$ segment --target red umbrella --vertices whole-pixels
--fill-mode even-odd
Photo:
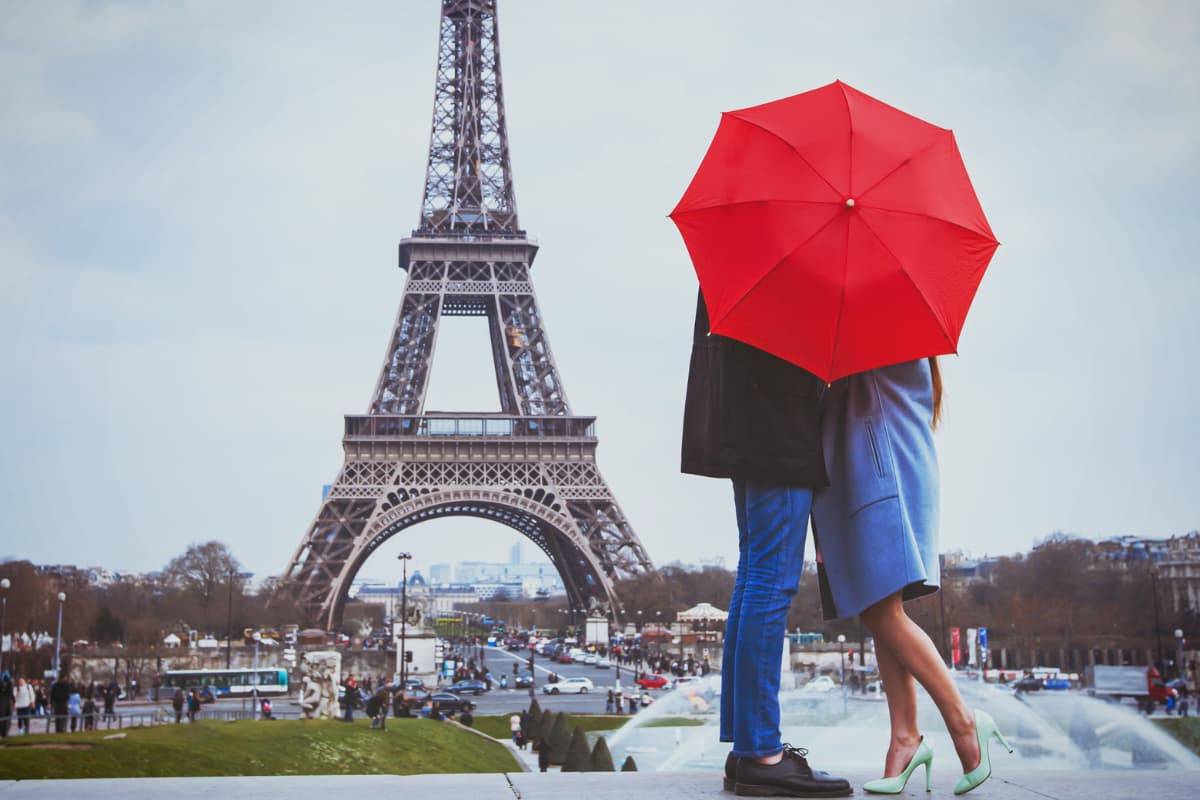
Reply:
[[[979,203],[951,132],[895,109],[837,80],[821,88],[765,104],[724,113],[711,146],[679,204],[670,215],[681,232],[699,278],[713,333],[729,336],[790,361],[829,381],[860,371],[932,355],[954,352],[969,307],[997,244]]]

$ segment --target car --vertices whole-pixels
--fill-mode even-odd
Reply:
[[[563,694],[587,694],[590,690],[594,689],[594,685],[590,679],[582,677],[572,677],[561,679],[556,683],[543,685],[543,693],[552,695]]]
[[[838,685],[828,676],[820,676],[810,681],[802,687],[801,691],[807,693],[823,693],[835,690]]]
[[[443,713],[458,713],[465,709],[469,709],[474,707],[473,703],[455,694],[447,692],[439,692],[427,696],[424,700],[436,702]]]
[[[583,659],[581,663],[586,665],[595,666],[598,662],[600,660],[599,656],[593,653],[585,653]]]
[[[588,655],[585,651],[577,649],[570,652],[571,658],[574,663],[584,663]]]
[[[600,669],[606,669],[611,668],[612,665],[610,660],[607,658],[600,658],[595,662],[594,666]]]
[[[650,675],[645,675],[635,680],[635,684],[644,689],[660,689],[668,686],[668,679],[660,674],[652,674]]]
[[[555,662],[562,664],[571,664],[575,662],[573,658],[568,652],[564,651],[555,658]]]
[[[1012,689],[1017,692],[1023,692],[1040,691],[1043,687],[1043,680],[1034,676],[1027,676],[1015,681],[1011,685]]]
[[[529,688],[533,683],[533,677],[528,673],[521,673],[515,677],[513,685],[515,689]]]
[[[477,680],[462,680],[447,687],[447,691],[456,695],[469,694],[478,696],[488,690],[487,686],[484,682]]]

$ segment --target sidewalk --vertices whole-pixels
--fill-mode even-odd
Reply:
[[[87,800],[115,797],[141,799],[201,800],[217,796],[236,797],[240,800],[276,800],[280,797],[301,796],[331,798],[394,797],[415,798],[434,797],[443,800],[560,800],[566,796],[593,800],[722,798],[732,800],[733,795],[722,791],[718,773],[508,773],[506,774],[399,776],[259,777],[79,780],[0,782],[0,800]],[[970,796],[985,800],[1126,800],[1139,797],[1180,798],[1196,796],[1200,773],[1181,771],[1077,772],[1003,771]],[[936,777],[933,794],[922,792],[923,782],[909,787],[904,796],[940,800],[951,799],[955,775],[945,773]],[[856,788],[873,775],[849,774]],[[857,798],[870,796],[856,789]]]

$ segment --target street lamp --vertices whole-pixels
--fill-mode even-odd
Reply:
[[[254,654],[252,686],[253,699],[252,710],[252,720],[257,719],[259,704],[259,695],[258,691],[259,679],[258,667],[259,661],[259,647],[261,639],[261,633],[255,630],[253,637],[255,649]],[[346,702],[350,703],[351,698],[347,695]]]
[[[1177,643],[1176,668],[1176,676],[1179,678],[1184,678],[1183,647],[1184,649],[1184,633],[1182,629],[1176,628],[1174,634]]]
[[[5,630],[7,595],[8,590],[11,586],[11,582],[7,577],[0,580],[0,589],[3,593],[0,597],[0,670],[2,670],[3,664],[3,655]]]
[[[397,559],[401,561],[402,565],[401,608],[401,635],[399,659],[400,663],[400,674],[401,692],[407,691],[406,674],[407,652],[406,648],[407,594],[407,562],[412,559],[411,553],[402,552],[397,555]]]
[[[66,594],[61,592],[56,596],[59,602],[56,640],[54,664],[54,668],[55,678],[57,679],[61,670],[61,640],[62,628],[63,606],[66,599]]]
[[[226,668],[226,670],[231,670],[232,629],[232,613],[233,591],[234,572],[231,566],[228,575],[227,620]]]
[[[846,636],[840,633],[837,637],[837,642],[839,646],[839,654],[841,662],[841,677],[843,688],[845,684],[845,668],[844,645],[846,641]]]

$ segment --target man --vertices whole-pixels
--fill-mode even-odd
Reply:
[[[69,706],[71,691],[71,687],[66,677],[66,673],[62,671],[51,687],[49,701],[54,719],[56,733],[62,733],[66,732],[69,715]]]
[[[806,797],[851,795],[848,781],[809,768],[805,751],[782,743],[778,695],[787,610],[799,584],[813,489],[827,484],[820,440],[820,404],[825,386],[816,376],[765,352],[726,337],[712,335],[703,295],[698,298],[684,415],[681,472],[732,480],[739,539],[739,564],[726,627],[722,672],[720,740],[734,744],[725,764],[724,787],[741,795]]]
[[[172,701],[172,706],[174,713],[176,725],[181,723],[184,704],[184,694],[181,687],[176,687],[173,694]]]

